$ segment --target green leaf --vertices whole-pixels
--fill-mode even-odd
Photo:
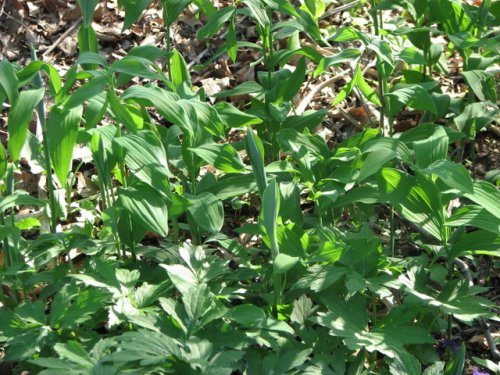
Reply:
[[[433,163],[447,158],[449,139],[446,132],[442,126],[436,126],[432,135],[426,139],[413,142],[413,148],[415,152],[416,163],[418,167],[425,168],[429,166]]]
[[[231,18],[237,8],[233,5],[229,5],[224,7],[223,7],[210,17],[209,18],[208,22],[197,31],[197,39],[203,39],[212,36],[219,31],[226,22]]]
[[[447,185],[451,188],[456,188],[463,193],[473,194],[473,183],[468,171],[462,164],[454,163],[448,160],[438,160],[429,165],[425,168],[420,170],[421,173],[426,174],[435,174]]]
[[[360,72],[359,65],[353,78],[345,85],[342,88],[338,94],[332,102],[333,106],[338,104],[342,101],[347,98],[347,97],[351,92],[355,86],[356,84],[357,76]]]
[[[276,274],[281,274],[285,273],[291,269],[298,263],[300,258],[298,257],[294,257],[287,255],[283,253],[279,253],[274,260],[273,265],[273,273]]]
[[[393,375],[398,375],[402,374],[409,375],[421,375],[421,365],[418,359],[412,355],[405,351],[400,351],[396,357],[393,360],[390,365],[390,373]]]
[[[99,77],[95,77],[74,91],[64,105],[65,109],[68,110],[79,106],[90,99],[102,93],[105,89],[107,85],[108,79],[106,76],[101,76]]]
[[[314,77],[318,76],[325,71],[331,66],[334,66],[353,61],[357,59],[362,53],[361,49],[350,48],[346,48],[340,52],[331,56],[323,57],[320,62],[318,66],[314,72]]]
[[[467,255],[481,254],[499,257],[500,255],[500,236],[499,232],[493,233],[482,230],[478,230],[473,232],[463,234],[454,240],[449,249],[449,254],[450,258]]]
[[[83,366],[91,368],[98,362],[91,357],[80,343],[73,340],[71,340],[65,343],[55,343],[54,349],[58,355],[62,358]]]
[[[206,143],[196,148],[189,148],[195,154],[209,164],[226,173],[237,173],[245,171],[245,167],[237,151],[229,144]]]
[[[170,62],[172,82],[174,86],[178,88],[184,84],[187,84],[190,88],[191,84],[190,73],[185,61],[179,51],[174,48],[170,57]]]
[[[249,9],[251,17],[255,20],[260,27],[265,28],[271,25],[271,22],[266,11],[266,7],[261,0],[243,0],[243,3],[245,3]]]
[[[124,152],[124,161],[129,168],[133,171],[135,176],[156,189],[161,192],[165,192],[169,185],[168,180],[170,176],[165,150],[161,142],[153,132],[148,130],[144,130],[134,134],[129,134],[125,136],[116,138],[112,141]]]
[[[230,309],[227,315],[228,319],[232,320],[241,325],[249,327],[258,326],[264,323],[266,319],[266,315],[264,311],[260,308],[254,305],[250,304],[241,304],[243,305],[238,305]]]
[[[424,187],[419,184],[416,178],[412,176],[404,174],[398,170],[387,168],[383,168],[379,185],[382,197],[394,205],[406,219],[422,228],[438,240],[441,240],[444,221],[442,210],[440,208],[438,193],[429,189],[433,186],[428,184]]]
[[[148,65],[151,65],[151,61],[145,58],[138,56],[129,55],[116,61],[110,65],[109,70],[111,72],[120,73],[132,76],[137,77],[147,78],[153,80],[159,80],[163,79],[163,76],[153,71]]]
[[[280,90],[277,96],[275,103],[278,104],[284,101],[286,102],[291,100],[297,94],[299,90],[302,85],[306,71],[306,64],[305,59],[303,56],[298,62],[296,67],[294,71],[291,76],[287,79],[285,84],[281,86]]]
[[[193,0],[162,0],[163,16],[163,21],[167,27],[173,24],[177,20],[179,16],[184,10]]]
[[[496,84],[495,79],[492,75],[485,72],[481,70],[475,70],[471,71],[467,71],[461,72],[467,83],[477,97],[481,101],[490,101],[493,103],[497,103]]]
[[[77,0],[77,2],[81,10],[83,18],[83,24],[88,27],[91,23],[94,11],[95,8],[98,2],[98,0]]]
[[[257,182],[258,189],[261,196],[262,197],[267,186],[267,179],[266,174],[264,168],[264,150],[263,145],[260,139],[257,135],[254,135],[253,130],[249,127],[247,130],[246,145],[247,153],[250,159],[256,182]]]
[[[422,375],[442,375],[444,371],[445,363],[441,361],[440,361],[433,364],[428,367],[423,371]]]
[[[45,201],[36,198],[31,196],[24,192],[19,191],[15,191],[15,192],[5,197],[0,200],[0,211],[2,214],[6,210],[13,207],[20,205],[35,206],[39,207],[45,205]]]
[[[264,122],[259,117],[243,112],[238,109],[230,104],[225,102],[218,102],[214,107],[222,121],[226,124],[231,128],[236,128],[258,124]]]
[[[141,14],[148,6],[153,0],[140,0],[132,1],[126,0],[121,2],[125,10],[125,17],[123,26],[122,31],[127,29],[134,23],[135,23]]]
[[[13,104],[8,117],[8,127],[9,137],[8,146],[10,153],[11,160],[16,161],[19,159],[21,150],[26,140],[28,130],[28,126],[33,116],[33,110],[43,98],[44,94],[44,89],[42,88],[29,90],[21,91],[17,99]]]
[[[201,228],[211,233],[219,232],[224,223],[224,211],[222,202],[213,194],[204,192],[197,195],[187,197],[191,200],[191,205],[188,209],[196,222]]]
[[[450,361],[446,366],[445,370],[444,375],[462,375],[463,373],[465,362],[465,355],[466,351],[464,343],[461,343],[460,348],[454,352]]]
[[[56,175],[62,186],[66,186],[68,174],[71,168],[73,156],[73,150],[75,146],[79,127],[82,118],[83,106],[77,106],[66,111],[57,107],[53,107],[50,112],[47,122],[47,142],[53,168]]]
[[[252,81],[246,81],[232,89],[222,91],[212,96],[219,98],[223,98],[231,96],[236,96],[250,94],[255,94],[260,93],[264,91],[263,87],[256,82]]]
[[[271,248],[273,259],[276,259],[279,253],[279,246],[277,232],[277,223],[280,206],[280,196],[278,184],[274,178],[265,189],[262,198],[262,208],[259,219],[259,223],[265,236],[268,240]]]
[[[121,204],[130,214],[133,217],[141,223],[148,229],[162,236],[166,237],[168,234],[168,215],[166,203],[162,196],[152,188],[150,186],[143,183],[137,183],[133,186],[125,188],[119,188],[119,200]]]
[[[356,85],[364,96],[371,102],[377,106],[382,106],[382,105],[376,92],[366,81],[364,78],[359,66],[358,65],[358,69],[356,73]]]
[[[18,97],[18,89],[19,81],[13,68],[11,63],[7,59],[3,59],[5,60],[0,61],[0,87],[5,93],[12,106],[15,103]]]
[[[498,219],[500,219],[500,207],[498,203],[500,200],[500,192],[495,186],[488,182],[484,181],[474,181],[474,192],[465,194],[465,198],[466,197],[475,203],[479,205],[495,216]]]
[[[0,141],[0,180],[2,180],[5,176],[7,172],[8,163],[6,151],[2,143]]]
[[[446,221],[446,225],[456,227],[472,226],[494,233],[500,233],[500,219],[495,216],[483,207],[475,206],[463,206],[453,213]]]
[[[401,111],[404,106],[408,106],[412,108],[421,110],[428,111],[434,114],[438,114],[438,111],[430,93],[420,85],[413,84],[405,87],[399,88],[387,94],[389,98],[389,116],[394,117],[397,113]]]

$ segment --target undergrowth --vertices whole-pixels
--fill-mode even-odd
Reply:
[[[36,59],[36,45],[29,65],[0,61],[0,102],[7,119],[8,142],[0,147],[0,255],[0,338],[10,370],[47,374],[360,374],[462,374],[469,355],[461,333],[467,326],[485,330],[491,357],[471,359],[498,375],[498,353],[488,325],[498,321],[494,302],[487,299],[499,253],[500,203],[498,169],[479,179],[475,177],[474,144],[477,135],[496,122],[499,2],[486,0],[473,3],[451,0],[394,0],[355,2],[354,13],[370,8],[371,31],[356,27],[334,27],[320,22],[329,5],[321,0],[306,0],[300,6],[285,0],[242,0],[217,8],[208,0],[160,0],[166,37],[164,47],[146,46],[132,48],[126,57],[111,62],[99,54],[99,44],[91,20],[97,0],[79,0],[83,18],[78,37],[80,58],[62,78],[56,67]],[[255,50],[256,78],[210,96],[191,82],[192,69],[171,43],[169,31],[188,6],[204,21],[196,36],[209,45],[215,36],[225,32],[224,43],[210,59],[226,54],[235,63],[242,48]],[[332,80],[343,67],[347,78],[330,101],[331,107],[355,97],[368,120],[360,131],[332,144],[317,132],[329,109],[298,111],[297,105],[313,80]],[[47,187],[36,197],[16,187],[15,175],[28,166],[43,171]],[[125,11],[124,30],[130,27],[153,1],[120,1]],[[95,192],[83,197],[73,189],[82,169],[90,170]],[[253,22],[259,39],[253,42],[242,39],[237,26],[244,19]],[[410,109],[419,124],[403,132],[397,128],[403,112]],[[453,96],[442,79],[455,79],[465,90]],[[450,59],[462,61],[458,71],[450,70]],[[36,132],[29,125],[36,118]]]

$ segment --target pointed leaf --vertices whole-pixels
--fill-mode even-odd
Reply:
[[[11,108],[8,119],[8,127],[9,137],[8,146],[12,161],[16,161],[19,159],[21,150],[26,140],[28,130],[28,126],[33,116],[33,110],[43,98],[44,94],[44,88],[28,90],[19,92],[19,96]]]

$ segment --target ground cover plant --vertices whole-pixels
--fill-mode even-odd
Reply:
[[[497,286],[500,249],[500,174],[495,157],[498,128],[497,92],[500,1],[380,0],[344,2],[323,0],[252,0],[217,2],[203,0],[79,1],[62,5],[55,1],[28,1],[30,12],[58,9],[61,22],[69,11],[77,16],[63,38],[74,32],[78,53],[72,56],[70,45],[43,46],[19,2],[12,0],[0,12],[2,33],[9,36],[10,21],[26,33],[26,56],[6,54],[0,62],[0,120],[4,130],[0,147],[0,319],[1,373],[84,374],[499,374]],[[141,34],[145,41],[113,53],[113,40],[103,30],[103,22],[112,19],[114,39]],[[191,26],[191,40],[179,39],[183,26]],[[15,41],[15,36],[0,39],[4,46]],[[160,36],[147,27],[147,22],[154,22]]]

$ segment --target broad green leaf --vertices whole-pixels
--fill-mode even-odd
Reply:
[[[300,258],[298,257],[293,257],[283,253],[279,253],[276,257],[273,262],[273,270],[274,274],[281,274],[285,273],[291,269],[298,263]]]
[[[62,358],[81,365],[88,367],[93,367],[97,362],[97,360],[93,359],[79,342],[72,340],[65,343],[55,343],[54,349],[58,355]]]
[[[314,72],[314,77],[318,76],[325,71],[331,66],[339,65],[344,63],[353,61],[359,57],[362,53],[361,49],[350,48],[346,48],[340,52],[331,56],[323,57],[318,65],[318,66]]]
[[[154,80],[163,79],[163,76],[155,72],[148,67],[151,65],[151,61],[142,57],[129,55],[116,61],[108,67],[110,72],[121,73],[129,75],[136,77],[148,78]]]
[[[18,97],[18,88],[19,82],[15,72],[10,62],[6,59],[0,61],[0,89],[4,89],[3,90],[12,106],[15,103]]]
[[[197,195],[188,197],[191,201],[191,205],[188,209],[191,214],[198,225],[204,230],[211,233],[219,232],[224,223],[224,211],[222,202],[213,194],[204,192]]]
[[[174,23],[182,13],[186,7],[190,4],[192,0],[161,0],[162,4],[163,12],[163,20],[165,24],[168,27]]]
[[[446,221],[446,225],[456,227],[472,226],[494,233],[500,233],[500,218],[498,218],[484,208],[478,206],[472,205],[470,206],[463,206],[453,213]]]
[[[235,128],[253,125],[262,123],[262,119],[250,114],[241,111],[235,107],[228,103],[224,102],[218,102],[214,107],[222,121],[230,128]]]
[[[225,315],[227,311],[222,303],[211,293],[206,284],[199,284],[191,287],[188,292],[182,295],[182,299],[186,313],[187,313],[190,331],[193,332],[197,331],[208,323]]]
[[[413,142],[413,148],[415,152],[416,163],[418,167],[425,168],[429,166],[433,163],[441,160],[446,159],[447,155],[449,139],[445,130],[440,126],[436,126],[432,135],[426,139]]]
[[[83,24],[80,27],[78,34],[78,42],[79,52],[82,53],[87,52],[98,53],[99,49],[97,38],[97,35],[91,24],[87,25]],[[97,66],[93,64],[82,64],[82,67],[87,70],[92,70],[97,68]]]
[[[136,219],[144,225],[148,229],[162,236],[166,237],[168,234],[168,215],[166,203],[163,197],[157,192],[154,189],[143,183],[137,183],[133,186],[125,188],[119,188],[119,200],[124,208]]]
[[[291,76],[287,79],[286,83],[281,87],[275,102],[278,104],[284,101],[286,102],[291,100],[297,93],[302,85],[306,71],[306,64],[305,59],[303,56],[298,62],[296,67],[294,71]]]
[[[223,98],[231,96],[236,96],[250,94],[255,94],[263,92],[263,87],[256,82],[252,81],[246,81],[232,89],[222,91],[212,96],[219,98]]]
[[[81,65],[86,64],[92,64],[99,65],[105,67],[109,66],[108,65],[108,64],[104,57],[103,57],[99,54],[95,52],[85,52],[81,53],[77,61],[77,63]]]
[[[125,10],[125,17],[123,26],[122,31],[127,29],[134,23],[135,23],[141,14],[148,6],[153,0],[139,0],[133,1],[125,0],[121,2],[121,3]]]
[[[259,224],[268,240],[271,248],[273,259],[275,259],[279,253],[279,246],[277,232],[277,223],[280,206],[280,196],[278,184],[274,178],[265,189],[262,198],[262,207],[259,219]]]
[[[194,271],[187,267],[179,264],[170,265],[160,264],[160,266],[166,270],[173,284],[179,291],[183,295],[187,293],[190,288],[198,283],[197,276]]]
[[[243,305],[238,305],[230,309],[227,315],[228,319],[232,320],[241,325],[249,327],[255,326],[259,326],[260,324],[264,323],[266,319],[266,315],[264,311],[260,308],[254,305],[250,304],[241,304]]]
[[[124,161],[129,168],[134,172],[135,176],[156,189],[161,192],[165,192],[169,185],[168,180],[170,176],[165,150],[161,142],[153,132],[148,130],[144,130],[134,134],[129,134],[125,136],[116,138],[112,141],[124,152]]]
[[[17,99],[13,104],[8,117],[8,129],[9,135],[8,148],[10,152],[11,161],[17,161],[20,156],[21,150],[26,140],[28,130],[28,126],[33,116],[33,110],[43,98],[44,94],[44,88],[36,89],[21,91]]]
[[[114,116],[117,121],[125,126],[130,133],[135,133],[142,129],[144,125],[144,118],[143,118],[139,108],[133,104],[128,104],[124,103],[121,99],[117,97],[113,89],[111,87],[107,93],[107,99],[109,103],[109,106]]]
[[[90,79],[90,81],[86,83],[77,89],[71,95],[64,105],[65,109],[68,110],[79,106],[90,99],[102,93],[105,89],[107,85],[108,79],[106,76],[101,76],[99,77],[95,77]]]
[[[62,186],[66,186],[68,174],[71,168],[73,156],[73,150],[75,146],[79,127],[82,117],[83,106],[78,106],[67,110],[56,107],[52,108],[49,114],[47,122],[47,143],[49,150],[52,166],[57,177]]]
[[[199,157],[209,164],[226,173],[237,173],[245,171],[245,167],[237,151],[229,144],[206,143],[196,148],[189,149]]]
[[[493,185],[485,181],[474,181],[474,192],[465,194],[465,196],[472,201],[485,209],[495,216],[498,219],[500,219],[500,205],[497,203],[500,202],[500,191]]]
[[[234,64],[236,62],[237,58],[238,43],[236,34],[234,18],[229,23],[226,39],[226,50],[228,55]]]
[[[171,76],[173,85],[178,88],[184,84],[191,86],[191,82],[189,70],[184,59],[177,49],[174,49],[170,57]]]
[[[77,0],[77,2],[81,10],[83,18],[83,24],[88,27],[91,23],[94,11],[95,8],[98,2],[98,0]]]
[[[394,205],[406,219],[422,228],[437,239],[441,240],[444,221],[443,214],[439,207],[437,192],[428,191],[429,184],[424,189],[413,176],[407,175],[397,170],[388,168],[383,168],[379,185],[382,197]]]
[[[461,72],[467,83],[477,97],[481,101],[491,101],[491,103],[497,103],[496,84],[495,79],[492,75],[485,72],[481,70],[475,70],[471,71],[467,71]]]
[[[404,106],[408,106],[412,108],[421,110],[428,111],[434,114],[438,114],[438,109],[437,109],[430,93],[420,85],[410,85],[397,89],[387,94],[389,98],[389,116],[394,117]]]
[[[500,257],[500,236],[499,232],[493,233],[482,230],[478,230],[473,232],[463,234],[456,239],[454,239],[454,243],[451,244],[449,248],[449,254],[450,258],[467,255],[483,254],[493,256]]]
[[[291,321],[301,324],[301,325],[305,323],[314,310],[313,308],[313,304],[312,300],[307,297],[306,295],[302,295],[299,299],[294,301],[293,308],[290,318]]]
[[[246,145],[247,153],[250,159],[254,175],[261,197],[261,199],[267,186],[267,179],[266,174],[264,168],[264,150],[263,145],[260,139],[257,135],[254,135],[253,130],[249,127],[247,130]]]
[[[4,212],[8,209],[14,207],[18,205],[38,206],[44,206],[46,202],[31,196],[24,192],[18,191],[5,197],[0,200],[0,213]]]
[[[429,165],[425,168],[420,170],[421,173],[426,174],[435,174],[447,185],[451,188],[456,188],[463,193],[473,194],[474,193],[472,180],[466,168],[461,164],[454,163],[448,160],[442,159],[443,160],[438,160]]]
[[[421,375],[421,365],[418,359],[412,355],[405,351],[400,351],[396,357],[393,360],[390,365],[390,373],[393,375],[398,375],[402,374],[409,375]]]
[[[271,22],[266,11],[267,9],[262,0],[243,0],[243,3],[245,3],[249,9],[251,17],[256,21],[259,26],[263,28],[270,27]]]
[[[197,39],[203,39],[212,36],[220,30],[227,21],[231,18],[237,8],[233,5],[230,5],[223,7],[219,10],[213,15],[209,18],[208,22],[197,31]]]

